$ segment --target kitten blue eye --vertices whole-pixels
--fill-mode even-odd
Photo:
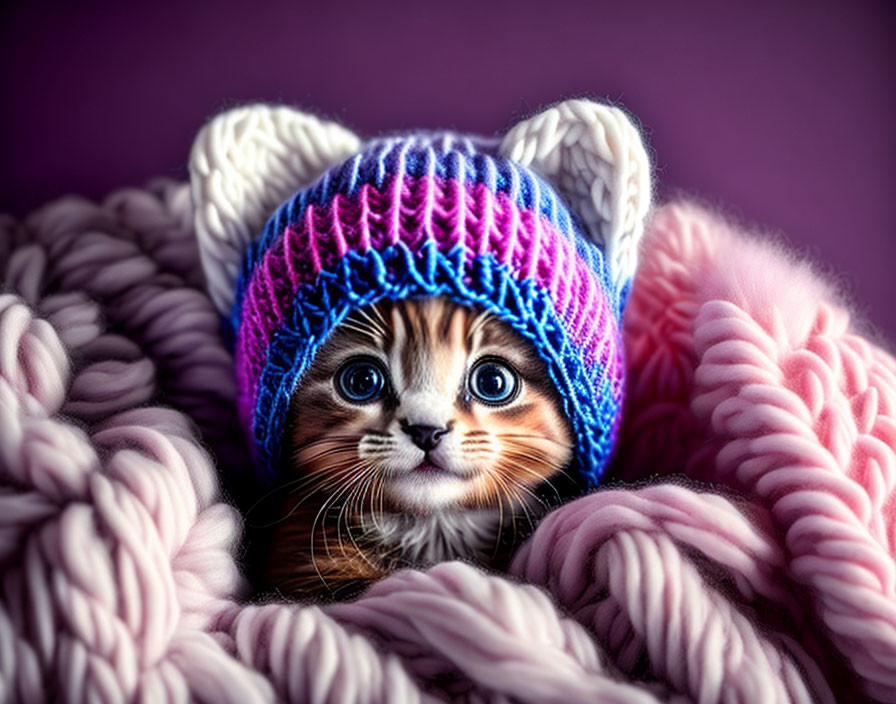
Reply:
[[[469,385],[470,391],[478,400],[491,405],[501,405],[509,402],[516,396],[519,385],[518,375],[507,363],[490,358],[486,358],[475,365],[470,375]]]
[[[379,362],[369,358],[351,359],[340,368],[335,377],[335,385],[338,392],[344,399],[357,404],[369,403],[380,397],[385,387],[385,374]]]

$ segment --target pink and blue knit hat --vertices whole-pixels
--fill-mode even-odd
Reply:
[[[385,299],[442,296],[461,304],[489,311],[532,342],[557,389],[574,432],[577,464],[588,486],[597,484],[609,460],[620,421],[624,377],[620,324],[631,276],[616,276],[603,246],[587,234],[588,223],[570,209],[556,189],[534,170],[502,154],[498,145],[448,133],[404,135],[370,141],[351,157],[326,170],[283,202],[246,246],[235,282],[228,324],[234,347],[239,411],[252,441],[262,481],[275,482],[291,395],[328,335],[353,310]]]

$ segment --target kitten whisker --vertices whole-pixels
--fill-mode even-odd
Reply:
[[[513,500],[511,507],[514,517],[516,513],[514,509],[518,506],[522,509],[524,516],[529,525],[529,532],[534,531],[537,522],[534,517],[527,504],[520,493],[519,489],[523,489],[529,493],[537,500],[539,499],[525,487],[508,474],[503,479],[506,491],[512,496]],[[518,533],[514,521],[514,543],[516,542]]]
[[[574,481],[574,477],[566,470],[566,465],[559,462],[543,451],[526,444],[511,439],[505,443],[509,448],[508,454],[521,458],[528,459],[534,462],[547,465],[553,470],[566,476]]]
[[[381,527],[377,520],[377,512],[374,506],[374,500],[382,483],[378,475],[373,478],[373,491],[368,491],[365,496],[369,499],[369,507],[370,505],[369,515],[375,531],[381,531]],[[359,508],[359,519],[362,527],[365,529],[365,533],[370,531],[365,525],[365,514],[363,510],[363,504]]]
[[[364,337],[369,338],[372,343],[377,344],[382,336],[382,333],[374,327],[361,321],[347,318],[339,325],[347,330],[353,331]]]
[[[303,465],[314,464],[320,460],[335,455],[346,454],[356,458],[356,449],[351,446],[338,446],[321,449],[315,453],[311,454],[300,453],[295,459]]]
[[[318,520],[325,511],[328,510],[330,504],[336,500],[336,494],[327,499],[320,508],[314,519],[310,533],[310,561],[317,575],[322,582],[326,585],[326,580],[318,567],[317,558],[315,554],[315,533]],[[332,557],[330,553],[325,534],[324,535],[324,547],[327,553],[328,557]]]
[[[279,521],[275,521],[269,524],[259,525],[253,524],[248,521],[251,514],[263,503],[281,491],[301,480],[294,480],[275,487],[256,500],[246,511],[245,514],[247,526],[254,528],[264,528],[269,527],[277,523]]]
[[[378,515],[383,515],[385,508],[385,483],[382,479],[382,477],[379,477],[378,488],[378,496],[379,502]]]
[[[502,439],[526,439],[537,440],[561,446],[565,448],[570,448],[569,443],[555,440],[552,438],[539,434],[511,433],[496,433],[495,437]]]
[[[340,528],[343,518],[347,514],[351,515],[354,504],[361,492],[366,492],[370,485],[372,478],[376,471],[376,467],[372,465],[368,465],[355,481],[356,487],[350,494],[347,500],[344,504],[337,520],[337,538],[340,542],[344,556],[346,556],[344,543],[343,545]],[[365,563],[376,572],[377,567],[370,561],[353,536],[350,526],[346,520],[346,532],[352,544]]]
[[[512,462],[521,469],[532,474],[540,479],[546,476],[533,471],[528,465],[528,463],[533,461],[533,458],[517,452],[505,452],[503,457]],[[545,462],[541,464],[546,465],[559,474],[562,474],[559,467],[552,467],[550,463]]]
[[[323,484],[315,490],[310,490],[301,498],[296,502],[288,512],[278,519],[267,524],[253,525],[253,527],[260,528],[269,528],[292,517],[302,504],[306,501],[318,495],[329,487],[329,484]],[[333,479],[330,484],[334,483],[350,472],[352,468],[350,467],[338,471],[338,476]],[[300,487],[290,489],[289,495],[295,493]]]
[[[372,481],[373,485],[373,490],[368,492],[370,506],[371,510],[370,517],[373,523],[374,531],[374,539],[383,532],[384,528],[378,521],[377,517],[383,515],[384,511],[383,501],[384,489],[384,483],[380,474],[376,473],[373,477]],[[394,545],[390,548],[381,544],[378,547],[378,556],[384,564],[388,560],[393,560],[395,554],[399,552],[399,545]],[[379,496],[379,511],[374,510],[374,500]],[[363,521],[364,513],[359,509],[359,515],[363,526]],[[369,534],[369,529],[365,528],[365,535]]]
[[[369,326],[371,329],[376,330],[380,338],[385,340],[389,337],[388,330],[389,326],[383,318],[375,306],[368,309],[377,316],[378,320],[362,308],[356,309],[355,313],[363,319],[363,324]]]
[[[317,444],[328,443],[337,440],[347,440],[358,441],[361,437],[356,433],[351,434],[332,434],[321,438],[317,438],[301,444],[297,445],[295,449],[300,449],[313,446]]]
[[[510,479],[518,488],[518,489],[527,494],[539,504],[545,512],[550,511],[550,505],[547,503],[532,490],[533,489],[517,479],[511,477]],[[559,493],[548,480],[543,480],[555,493],[558,497],[559,501]]]
[[[333,468],[337,469],[350,466],[353,462],[357,462],[358,458],[354,451],[346,449],[341,449],[337,452],[334,448],[333,452],[325,451],[311,457],[306,458],[303,467],[311,466],[311,471],[306,470],[305,476],[299,478],[294,481],[301,482],[306,479],[315,479],[321,475],[325,476],[331,472]],[[329,455],[336,455],[336,458],[326,463],[320,463],[317,461]]]
[[[282,488],[290,487],[288,494],[292,494],[310,485],[314,486],[314,491],[320,492],[328,489],[356,470],[358,458],[352,455],[345,457],[342,461],[332,462],[314,469],[305,476],[285,484]],[[313,482],[320,482],[316,487]]]
[[[304,499],[296,504],[287,514],[276,520],[265,524],[254,524],[248,522],[249,516],[262,504],[277,494],[286,490],[286,496],[294,493],[315,480],[321,481],[325,478],[329,478],[333,472],[333,465],[313,470],[307,475],[276,486],[255,502],[246,512],[247,525],[253,528],[268,528],[292,516]],[[336,470],[340,473],[349,471],[350,467]],[[305,498],[312,496],[314,492],[310,492]]]
[[[318,522],[323,516],[323,521],[326,521],[326,513],[333,504],[350,489],[351,489],[357,479],[345,483],[341,488],[326,499],[317,514],[312,524],[310,535],[310,556],[311,562],[318,576],[325,585],[327,580],[323,577],[317,564],[317,558],[315,554],[315,533],[317,529]],[[332,555],[325,531],[323,537],[324,548],[328,558],[332,559]]]
[[[528,473],[535,477],[537,481],[537,485],[544,485],[549,488],[554,493],[558,505],[563,502],[563,498],[560,492],[548,478],[536,472],[523,463],[513,462],[512,457],[508,454],[507,461],[513,463],[514,468]],[[551,510],[551,506],[546,503],[542,498],[538,496],[529,488],[524,485],[518,480],[514,479],[515,482],[541,504],[545,511]]]
[[[374,306],[368,307],[367,311],[370,315],[375,316],[376,320],[382,326],[384,330],[390,329],[391,325],[385,318],[382,313],[379,306]]]
[[[513,531],[512,542],[515,545],[518,541],[518,531],[516,523],[516,503],[523,504],[517,492],[507,482],[507,477],[503,476],[500,470],[492,476],[495,482],[501,489],[504,494],[504,497],[498,496],[499,510],[503,505],[505,496],[510,513],[510,524]],[[500,546],[500,541],[504,529],[505,523],[503,519],[503,509],[499,514],[499,528],[495,546],[495,550],[491,558],[494,559]],[[527,518],[532,526],[531,520],[527,513]]]
[[[496,532],[494,547],[489,560],[494,560],[499,552],[505,524],[504,519],[503,498],[501,494],[501,482],[500,478],[492,477],[497,480],[489,483],[490,493],[494,493],[495,501],[498,506],[498,529]]]

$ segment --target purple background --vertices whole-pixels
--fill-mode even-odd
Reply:
[[[567,96],[588,94],[620,101],[641,118],[655,154],[661,196],[688,193],[720,206],[746,223],[785,233],[795,246],[835,274],[860,309],[891,339],[896,339],[893,271],[896,260],[896,58],[894,17],[885,2],[690,2],[492,2],[464,0],[433,8],[421,3],[335,2],[312,10],[294,2],[259,3],[257,8],[219,3],[146,4],[102,2],[83,7],[7,1],[0,13],[0,71],[3,101],[0,118],[0,210],[22,215],[43,201],[72,191],[96,198],[117,187],[140,184],[159,174],[183,177],[192,136],[207,116],[233,103],[255,99],[293,103],[337,117],[364,134],[422,126],[494,133],[542,104]]]

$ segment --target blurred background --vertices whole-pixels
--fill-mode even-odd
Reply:
[[[247,100],[283,101],[335,117],[365,135],[414,127],[441,127],[494,135],[546,102],[581,94],[620,102],[640,118],[654,154],[660,196],[695,196],[752,227],[785,235],[791,244],[836,277],[862,315],[892,341],[896,339],[896,29],[892,2],[610,2],[457,0],[445,4],[356,2],[231,4],[226,2],[140,3],[103,2],[55,3],[6,1],[0,10],[0,210],[22,216],[46,200],[71,192],[99,199],[108,191],[163,175],[183,178],[191,139],[208,115]]]

